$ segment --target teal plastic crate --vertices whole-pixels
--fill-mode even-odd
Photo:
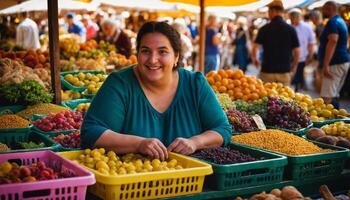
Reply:
[[[106,74],[102,71],[88,70],[81,70],[83,71],[71,72],[61,72],[60,75],[61,83],[63,87],[70,90],[75,91],[83,92],[87,87],[86,86],[80,87],[74,86],[64,79],[64,76],[67,74],[71,74],[75,75],[76,74],[83,73],[100,74]]]
[[[311,124],[304,128],[297,130],[293,130],[281,128],[272,126],[266,126],[267,128],[272,129],[276,129],[291,133],[295,135],[300,136],[304,135],[309,129],[313,127],[313,123],[311,123]]]
[[[299,156],[287,156],[288,160],[288,165],[286,169],[286,175],[288,179],[294,180],[298,180],[309,179],[326,176],[339,175],[341,174],[344,168],[345,162],[349,155],[349,150],[344,148],[325,144],[314,141],[308,140],[308,141],[312,142],[320,147],[334,150],[334,152],[329,152],[325,153],[315,154]]]
[[[67,107],[73,110],[75,110],[79,104],[84,103],[90,103],[91,101],[91,99],[77,99],[73,100],[65,101],[61,103],[62,105]]]
[[[343,121],[347,123],[350,123],[350,118],[341,118],[337,119],[326,120],[318,122],[313,122],[315,128],[316,127],[318,128],[328,124],[331,124],[339,121]]]
[[[217,164],[206,161],[211,164],[213,169],[214,173],[205,179],[205,184],[212,188],[216,190],[224,190],[254,186],[281,182],[283,178],[284,169],[287,164],[287,158],[284,156],[269,152],[252,148],[247,146],[231,143],[229,144],[230,148],[239,151],[243,153],[249,154],[254,157],[263,158],[263,160],[261,160],[250,162],[222,165]]]
[[[48,138],[51,142],[55,143],[58,147],[58,151],[62,152],[65,151],[72,151],[79,150],[82,148],[68,148],[63,146],[59,143],[53,140],[52,138],[57,136],[61,134],[68,135],[66,134],[74,133],[72,132],[66,132],[62,133],[59,133],[51,134]],[[45,137],[47,137],[47,135],[42,135],[44,134],[38,133]]]
[[[4,153],[23,152],[30,151],[47,150],[58,151],[59,149],[59,145],[51,140],[39,134],[34,132],[30,132],[27,134],[13,132],[8,134],[4,137],[0,137],[0,143],[6,144],[7,146],[12,147],[16,145],[16,143],[21,142],[28,142],[33,141],[31,142],[39,143],[43,142],[46,146],[41,148],[27,149],[17,149],[1,152],[0,153]]]
[[[24,105],[12,105],[10,106],[0,106],[0,115],[9,114],[14,114],[20,111],[25,109],[27,107]]]

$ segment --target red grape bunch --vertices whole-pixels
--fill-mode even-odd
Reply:
[[[34,125],[41,130],[45,131],[46,132],[56,131],[69,130],[79,129],[83,120],[83,117],[81,112],[74,111],[70,110],[65,110],[67,111],[62,111],[56,114],[51,114],[48,116],[41,119],[39,119],[33,122]]]

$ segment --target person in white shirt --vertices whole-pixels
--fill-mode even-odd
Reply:
[[[36,23],[31,19],[27,17],[18,25],[16,32],[16,44],[23,47],[25,49],[30,50],[28,49],[36,50],[40,48],[39,35],[38,27]]]
[[[188,67],[187,64],[188,60],[191,56],[193,51],[193,47],[191,39],[186,35],[186,32],[189,31],[184,20],[180,18],[177,18],[172,25],[177,31],[180,35],[182,52],[182,62],[184,66],[184,67]]]
[[[312,61],[313,56],[314,52],[314,48],[313,47],[315,43],[315,39],[312,28],[310,25],[302,21],[301,10],[297,8],[295,8],[291,10],[290,9],[289,14],[292,26],[295,28],[299,42],[300,46],[300,55],[298,64],[296,72],[292,80],[292,85],[295,85],[295,91],[297,92],[304,87],[305,82],[304,77],[304,67]]]

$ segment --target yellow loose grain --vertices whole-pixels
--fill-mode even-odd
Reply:
[[[312,143],[302,138],[292,134],[283,131],[272,129],[267,130],[258,131],[254,132],[246,133],[232,137],[232,141],[254,147],[257,147],[285,154],[294,156],[299,155],[314,154],[333,151],[329,149],[323,149]]]
[[[0,118],[0,127],[1,129],[8,128],[27,128],[29,126],[30,122],[27,120],[17,115],[11,114],[7,114],[5,115],[1,115]]]
[[[21,111],[17,113],[16,114],[24,118],[29,119],[34,114],[39,114],[46,115],[52,113],[56,114],[63,110],[69,110],[69,108],[49,103],[40,103],[42,104],[38,104],[31,106],[27,107],[26,109]]]

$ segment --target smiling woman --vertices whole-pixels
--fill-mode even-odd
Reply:
[[[228,143],[230,139],[231,127],[212,90],[202,74],[198,72],[194,73],[181,68],[179,62],[181,54],[180,36],[171,26],[163,22],[148,22],[142,26],[137,37],[137,52],[138,64],[114,73],[110,75],[94,98],[82,125],[81,136],[83,147],[101,147],[121,153],[140,153],[163,160],[167,158],[169,151],[185,154],[190,154],[197,150],[212,147],[220,146]]]

